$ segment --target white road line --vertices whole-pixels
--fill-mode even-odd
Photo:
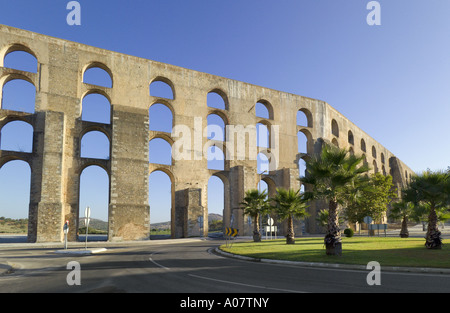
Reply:
[[[160,264],[153,260],[151,256],[154,256],[152,255],[157,253],[158,252],[154,252],[154,254],[153,252],[149,258],[150,261],[157,266],[161,268],[166,270],[170,270],[170,268],[168,268]]]
[[[297,293],[306,293],[308,292],[286,289],[274,288],[270,287],[253,285],[223,280],[216,279],[197,275],[192,274],[188,274],[188,276],[194,277],[196,278],[208,280],[218,282],[243,286],[248,287],[263,289],[278,291],[284,292]]]

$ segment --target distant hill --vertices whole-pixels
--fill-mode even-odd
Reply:
[[[103,220],[92,218],[91,217],[89,224],[89,228],[91,228],[104,231],[108,231],[108,222],[103,221]],[[84,219],[85,218],[80,218],[79,225],[80,228],[85,226]]]
[[[164,229],[170,229],[170,221],[165,222],[155,223],[151,224],[151,229],[163,230]],[[223,219],[222,215],[213,213],[212,213],[208,215],[208,222],[210,223],[214,221],[222,221]]]

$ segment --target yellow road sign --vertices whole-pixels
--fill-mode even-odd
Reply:
[[[225,230],[225,234],[228,236],[235,237],[238,233],[238,229],[233,228],[229,227],[228,226]]]

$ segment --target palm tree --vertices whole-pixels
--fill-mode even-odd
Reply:
[[[277,188],[277,194],[272,199],[275,203],[274,209],[282,221],[287,219],[287,226],[286,244],[295,244],[295,238],[293,221],[294,217],[297,218],[303,218],[309,215],[306,211],[306,209],[308,206],[305,200],[300,193],[300,190],[295,191],[293,188],[288,190],[281,188]]]
[[[440,208],[448,206],[450,199],[450,172],[438,171],[433,172],[428,170],[419,175],[413,176],[409,185],[405,192],[405,197],[417,205],[422,204],[429,205],[428,225],[425,246],[429,249],[440,249],[442,245],[441,233],[437,227],[438,218],[436,210]]]
[[[253,236],[254,242],[261,242],[261,236],[259,226],[259,216],[263,214],[268,211],[270,207],[269,205],[269,201],[267,198],[267,194],[265,190],[261,192],[257,189],[249,189],[245,194],[244,201],[240,203],[244,211],[244,215],[249,215],[253,220],[254,229],[253,232]]]
[[[409,237],[409,233],[407,225],[408,219],[408,218],[414,214],[414,205],[410,202],[405,201],[407,200],[401,200],[403,201],[396,202],[392,204],[392,208],[390,212],[389,217],[395,219],[400,219],[402,220],[402,224],[400,233],[400,237],[403,238],[407,238]]]
[[[306,176],[300,178],[302,183],[312,186],[312,191],[304,193],[309,199],[320,198],[328,200],[328,221],[326,233],[324,240],[326,248],[327,255],[340,255],[342,247],[341,242],[341,233],[339,227],[339,216],[338,205],[343,204],[352,197],[356,197],[355,187],[357,181],[362,179],[364,173],[368,172],[369,168],[366,164],[360,164],[365,160],[363,156],[358,157],[349,153],[346,149],[342,149],[328,144],[324,144],[320,155],[312,156],[306,163]]]

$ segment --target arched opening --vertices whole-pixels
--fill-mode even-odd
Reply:
[[[109,100],[103,95],[96,93],[90,93],[83,98],[82,103],[82,114],[81,119],[84,121],[94,122],[98,123],[109,124],[111,123],[111,105]]]
[[[38,67],[38,62],[36,57],[32,54],[28,52],[21,50],[16,50],[9,53],[5,56],[4,60],[3,67],[34,73],[37,73]]]
[[[377,163],[374,159],[373,163],[373,167],[374,173],[378,173],[379,171],[377,165]]]
[[[113,84],[113,81],[112,76],[109,70],[105,65],[101,64],[95,63],[86,69],[83,75],[83,83],[93,85],[109,88],[112,88]]]
[[[27,162],[19,160],[13,160],[4,164],[0,169],[0,217],[8,218],[17,220],[15,228],[9,231],[18,233],[18,237],[14,238],[14,242],[26,242],[27,240],[26,236],[28,233],[28,224],[30,200],[31,169]]]
[[[365,152],[366,152],[366,144],[364,140],[365,139],[361,139],[361,150]]]
[[[377,158],[377,154],[375,146],[372,146],[372,157],[376,159]]]
[[[161,138],[153,138],[149,143],[149,163],[167,165],[172,165],[172,148],[171,144],[167,141]]]
[[[381,153],[381,160],[382,164],[385,164],[385,158],[384,153]]]
[[[14,79],[9,81],[3,85],[2,94],[2,104],[1,108],[5,110],[10,110],[31,113],[35,113],[35,106],[36,90],[35,86],[31,83],[23,79]]]
[[[21,121],[11,121],[2,127],[0,137],[0,150],[13,151],[31,153],[33,152],[33,127],[29,124],[25,122]]]
[[[331,123],[332,133],[334,136],[339,137],[339,128],[337,123],[335,119],[333,119]]]
[[[297,124],[298,126],[307,127],[313,127],[312,116],[311,112],[308,110],[304,108],[303,108],[299,110],[298,109],[296,118]]]
[[[337,147],[339,147],[339,144],[336,138],[333,138],[332,140],[332,144],[336,146]]]
[[[108,137],[103,133],[99,131],[90,131],[82,136],[81,142],[80,157],[85,158],[104,159],[108,160],[110,157],[110,143]]]
[[[208,230],[209,234],[216,234],[223,231],[223,221],[225,205],[225,196],[224,198],[225,187],[224,182],[218,176],[212,175],[208,181],[208,197],[207,201],[208,205]]]
[[[349,129],[348,134],[348,143],[352,145],[354,145],[354,138],[353,134]]]
[[[80,219],[78,231],[79,235],[78,240],[83,241],[87,240],[85,236],[86,232],[84,220],[84,216],[86,207],[90,207],[90,219],[88,241],[103,241],[108,239],[109,204],[109,175],[104,169],[96,165],[92,165],[83,169],[80,178],[79,201],[79,219]],[[95,234],[91,234],[91,230],[93,233],[95,229]]]
[[[256,117],[267,119],[273,119],[273,109],[271,105],[268,101],[264,100],[261,100],[257,102],[255,106],[255,113]]]
[[[304,159],[302,158],[301,157],[298,161],[299,176],[301,177],[305,177],[306,175],[306,163]]]
[[[158,77],[150,84],[150,96],[151,96],[159,98],[171,99],[171,100],[175,99],[175,93],[173,88],[173,84],[167,79],[166,78]]]
[[[160,103],[156,103],[151,105],[149,109],[149,130],[170,133],[172,132],[173,122],[173,114],[171,110],[167,105]]]
[[[150,217],[150,239],[157,239],[168,238],[171,236],[172,226],[171,228],[172,220],[172,207],[173,195],[172,180],[168,174],[160,170],[155,170],[149,176],[149,195]]]
[[[218,147],[214,145],[208,147],[207,152],[207,165],[208,169],[213,170],[224,170],[225,168],[225,159],[223,151]]]
[[[270,129],[268,125],[262,123],[258,123],[256,124],[257,142],[257,147],[269,148],[270,146]]]
[[[225,110],[227,109],[227,105],[226,96],[223,92],[218,90],[210,91],[207,95],[207,106],[211,108],[217,108],[215,109]]]
[[[211,140],[224,141],[225,141],[225,123],[224,121],[219,115],[215,114],[209,114],[207,117],[207,139]]]
[[[307,135],[300,131],[297,133],[298,145],[298,153],[307,154],[308,152],[308,140]]]
[[[257,173],[260,174],[268,174],[270,170],[270,165],[269,158],[263,153],[259,153],[257,156]]]

